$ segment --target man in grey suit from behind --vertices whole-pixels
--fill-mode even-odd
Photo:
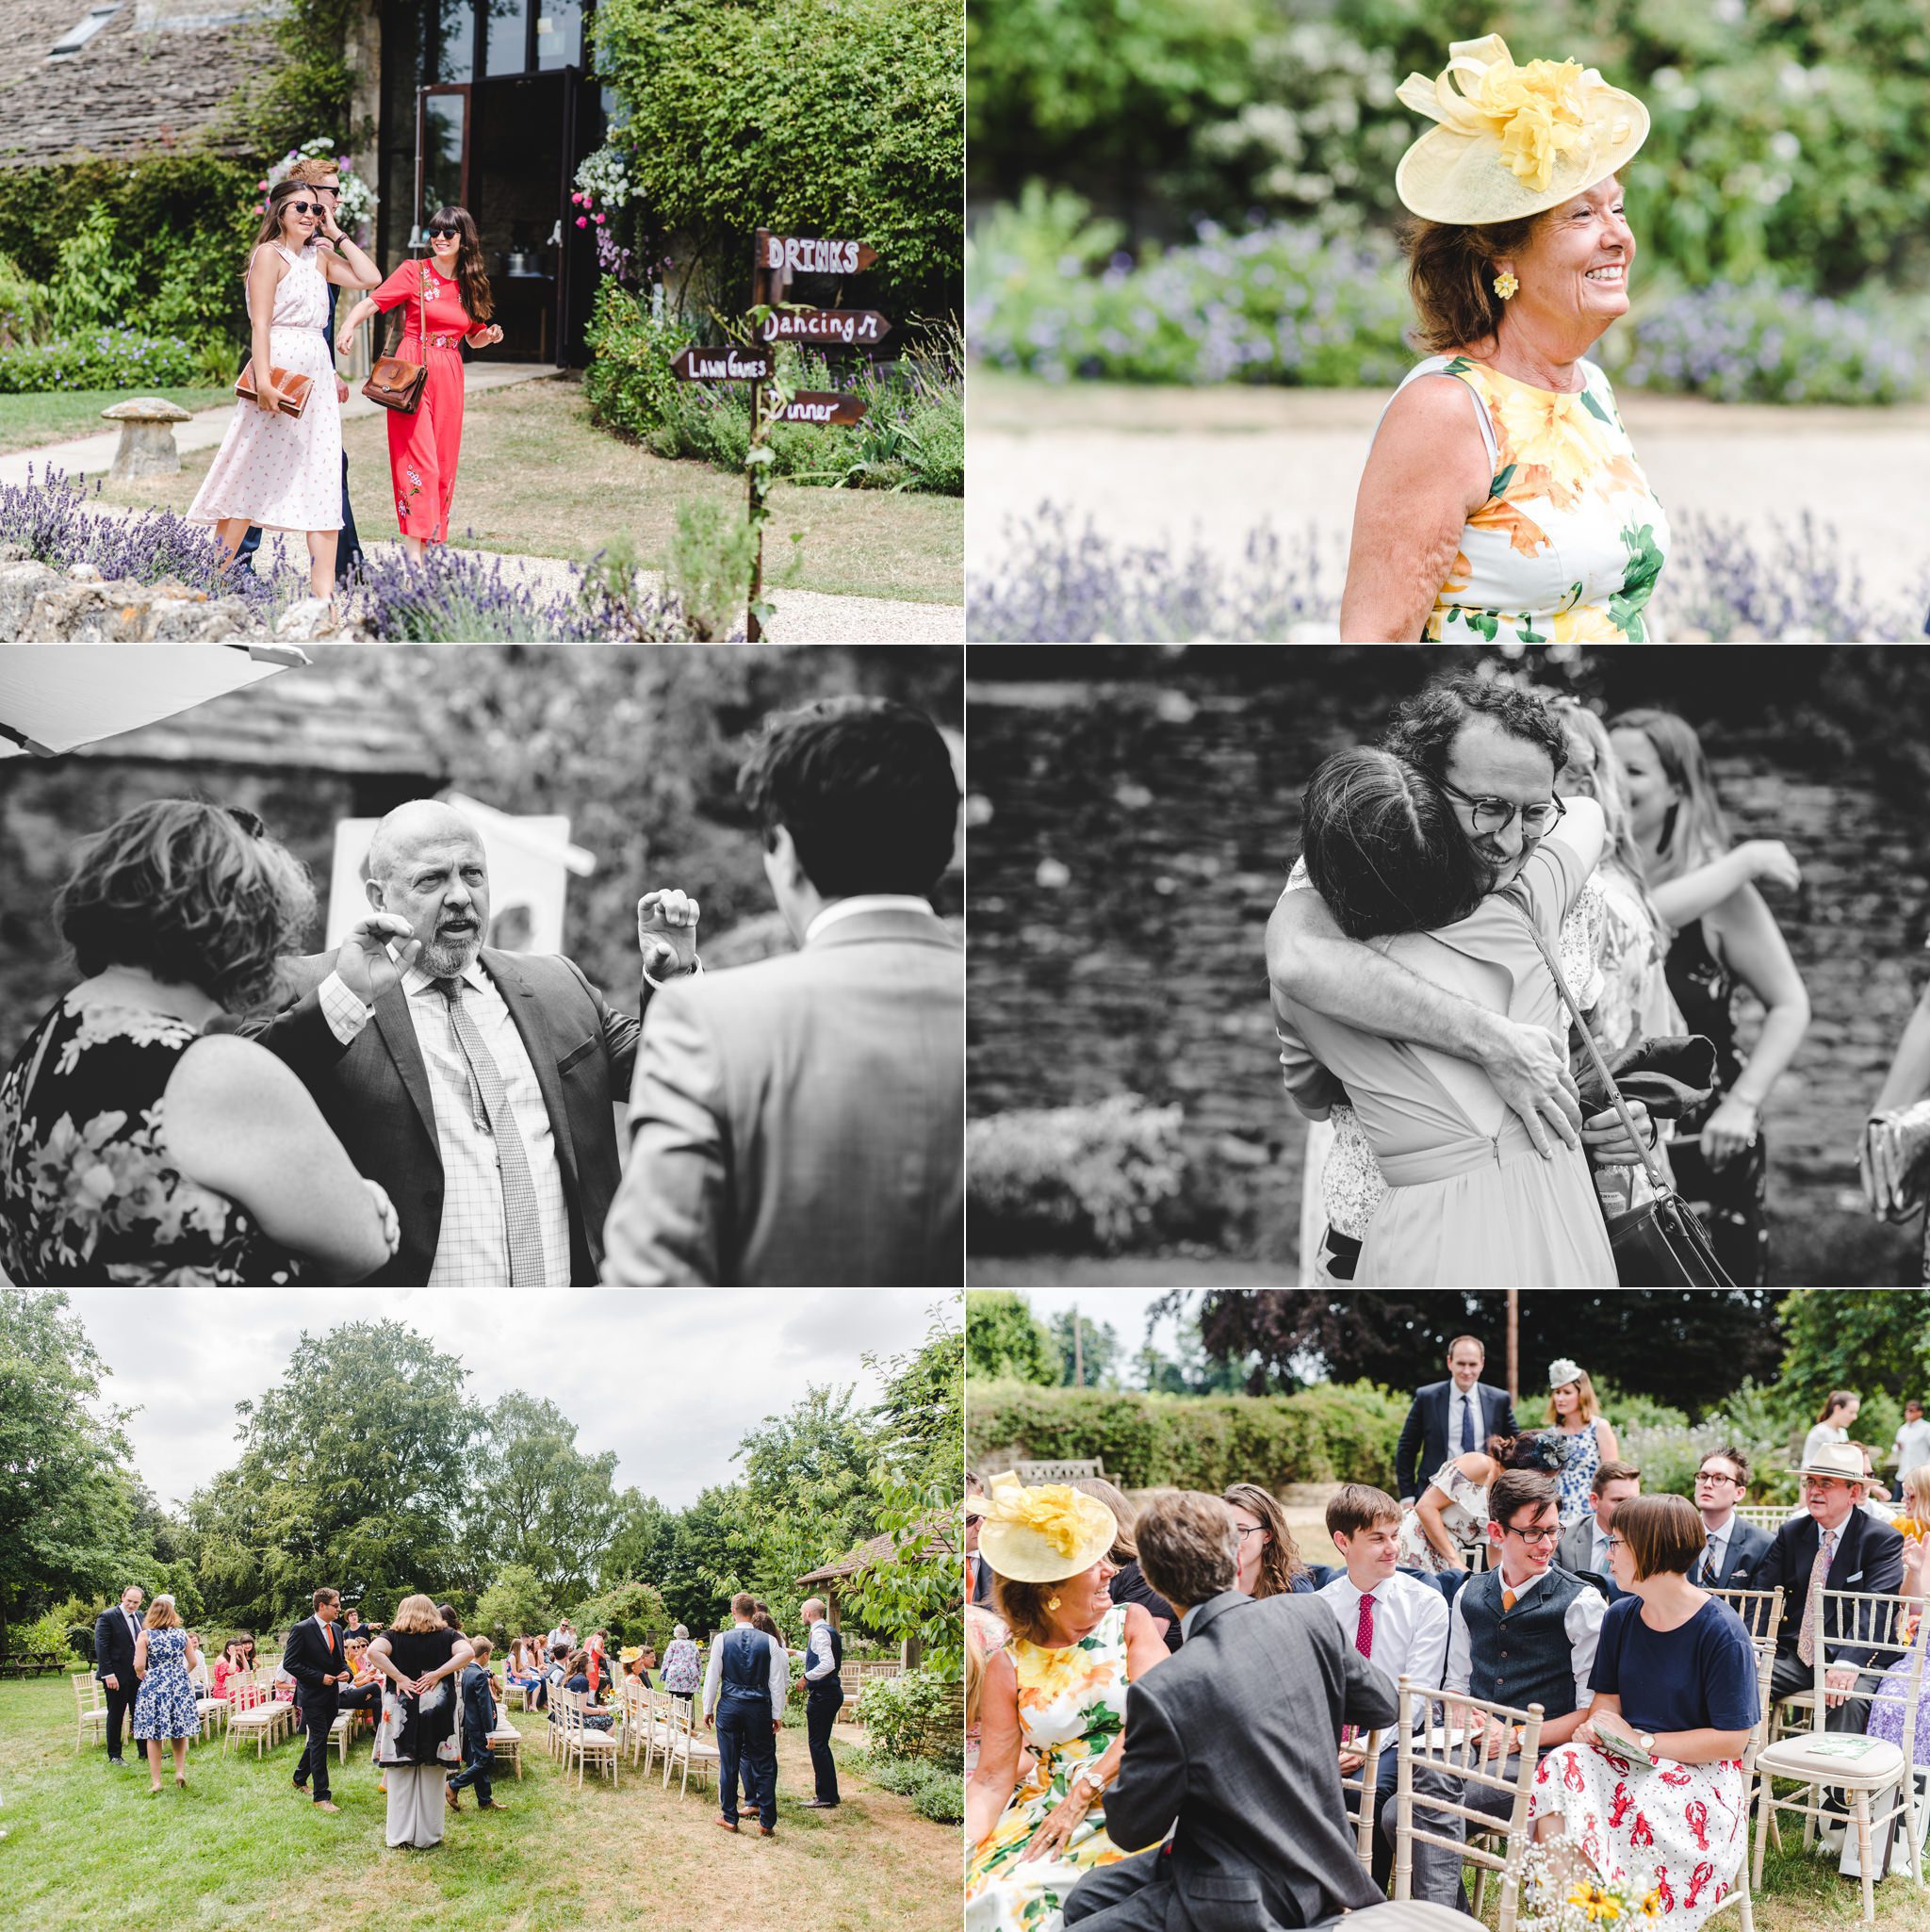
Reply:
[[[766,874],[799,951],[665,988],[651,1001],[637,1056],[630,1115],[630,1158],[607,1222],[604,1283],[615,1285],[960,1285],[962,1279],[964,952],[928,903],[954,851],[960,794],[944,739],[923,713],[888,700],[827,700],[770,721],[738,782],[761,828]]]
[[[1393,1725],[1396,1689],[1346,1638],[1328,1606],[1310,1594],[1252,1599],[1234,1589],[1236,1546],[1226,1507],[1215,1498],[1185,1492],[1152,1500],[1135,1526],[1142,1574],[1181,1615],[1186,1647],[1131,1684],[1125,1716],[1125,1751],[1117,1781],[1103,1795],[1106,1832],[1118,1848],[1154,1847],[1088,1873],[1068,1896],[1064,1923],[1094,1932],[1265,1932],[1325,1924],[1345,1911],[1380,1905],[1382,1895],[1359,1862],[1339,1784],[1338,1742],[1343,1724],[1366,1729]]]

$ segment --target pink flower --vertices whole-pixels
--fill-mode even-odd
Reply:
[[[588,224],[587,217],[580,216],[576,220],[576,225],[580,228],[585,228]]]
[[[584,198],[581,192],[574,192],[571,196],[572,204],[581,205]]]
[[[257,189],[260,191],[267,191],[270,186],[269,182],[265,179],[257,181]]]
[[[601,224],[606,221],[606,215],[599,213],[593,218],[597,223]]]

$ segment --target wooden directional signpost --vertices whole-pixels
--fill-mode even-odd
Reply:
[[[825,350],[870,347],[884,341],[893,324],[874,310],[822,309],[785,303],[784,291],[795,275],[842,276],[861,272],[878,261],[876,251],[866,243],[837,238],[779,236],[762,228],[756,232],[751,305],[771,310],[758,333],[763,343],[794,342]],[[760,428],[768,411],[764,390],[774,372],[772,351],[728,346],[715,349],[685,349],[672,362],[673,372],[683,381],[749,381],[752,385],[751,447],[757,450]],[[854,424],[864,417],[867,405],[859,398],[837,392],[800,391],[782,406],[779,421],[815,425]],[[754,471],[750,483],[751,511],[758,533],[746,624],[746,639],[757,642],[763,635],[756,609],[762,593],[762,531],[756,516],[759,481]]]

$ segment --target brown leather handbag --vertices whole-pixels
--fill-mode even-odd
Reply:
[[[298,419],[303,414],[311,391],[313,378],[278,367],[270,367],[270,380],[280,392],[279,412]],[[251,356],[245,363],[235,385],[235,395],[250,403],[258,401]]]
[[[417,411],[427,381],[426,352],[428,334],[425,297],[422,302],[422,338],[425,361],[419,364],[408,362],[394,354],[401,336],[401,312],[400,308],[388,352],[377,360],[360,393],[378,405],[400,413],[412,414]]]

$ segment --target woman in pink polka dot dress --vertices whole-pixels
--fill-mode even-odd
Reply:
[[[341,432],[336,372],[328,332],[328,282],[366,290],[382,280],[378,267],[339,229],[316,190],[292,180],[275,185],[246,275],[257,401],[239,400],[220,451],[187,514],[188,520],[217,525],[226,559],[232,560],[250,525],[307,535],[312,596],[327,600],[333,594],[335,550],[341,524]],[[299,418],[280,411],[281,391],[266,373],[274,368],[311,378],[307,402]],[[313,244],[318,234],[327,235],[337,252],[319,262]]]

